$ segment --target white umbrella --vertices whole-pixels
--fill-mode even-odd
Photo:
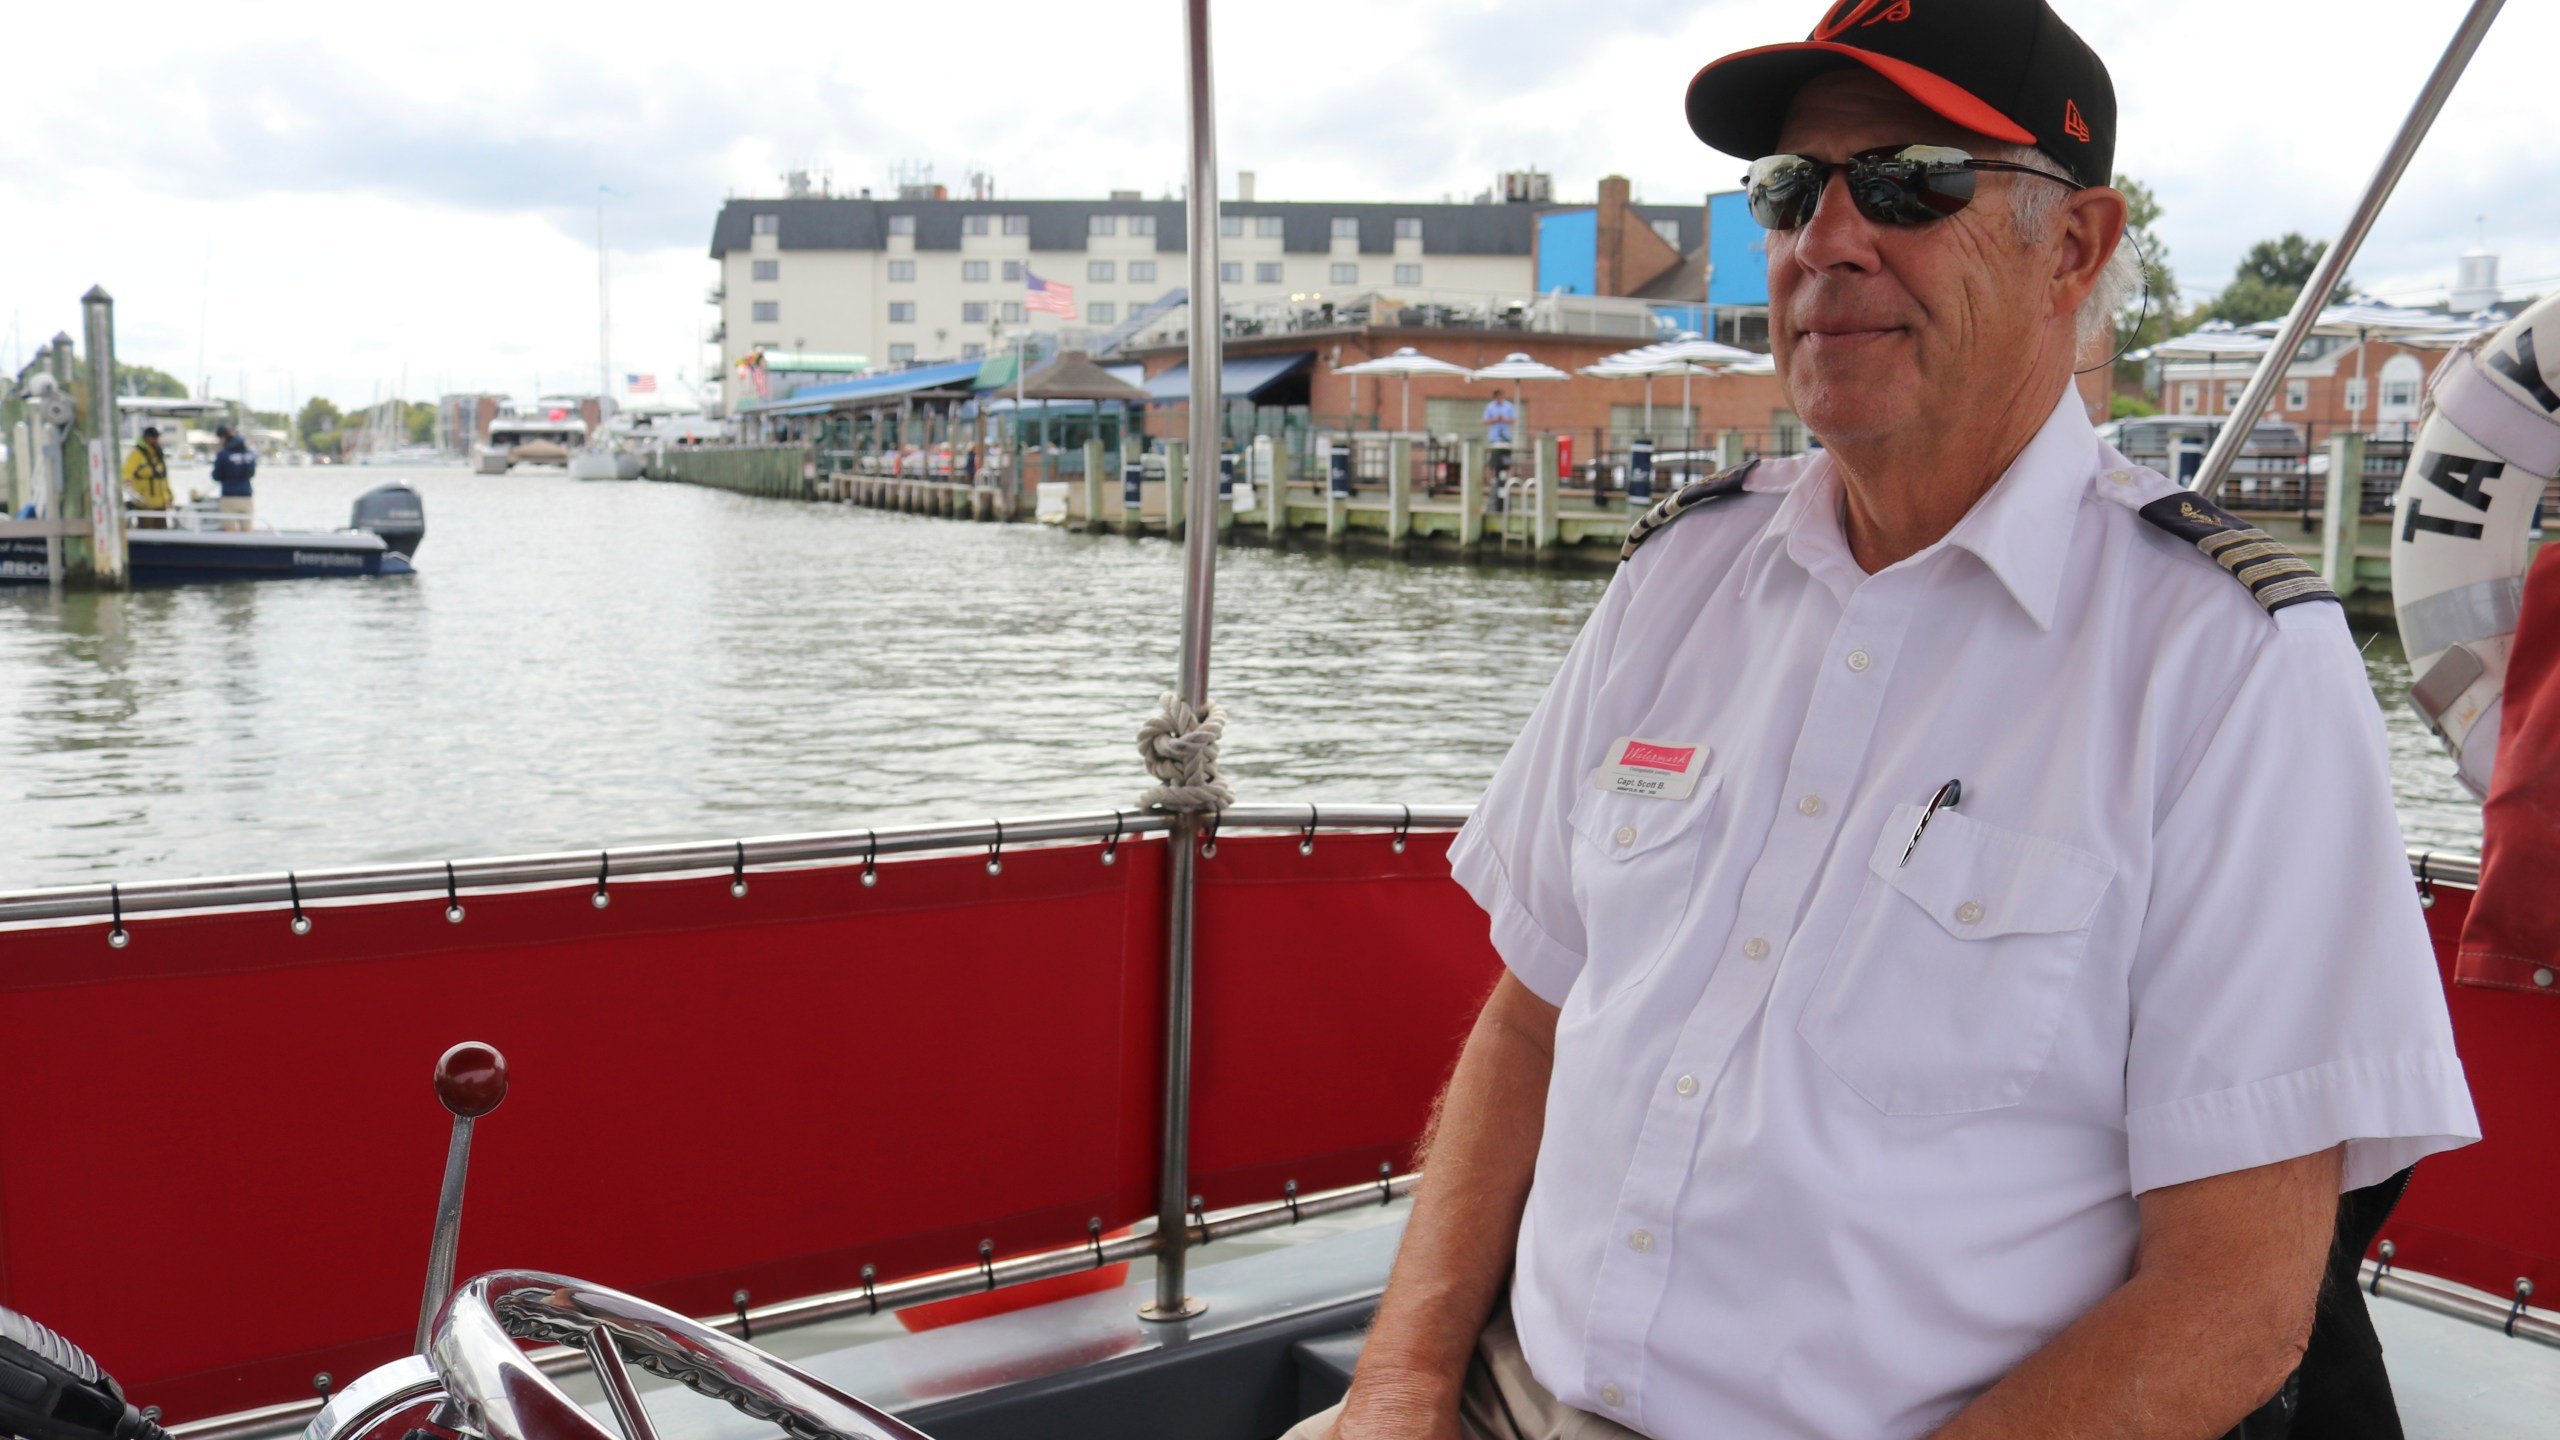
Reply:
[[[1645,383],[1645,428],[1649,435],[1653,427],[1652,383],[1655,378],[1676,374],[1683,378],[1684,446],[1691,422],[1686,417],[1694,414],[1690,401],[1690,381],[1694,376],[1718,374],[1725,367],[1684,360],[1655,358],[1640,350],[1613,355],[1581,369],[1582,374],[1603,379],[1642,379]]]
[[[2309,328],[2309,334],[2356,339],[2359,401],[2366,386],[2366,342],[2375,335],[2387,338],[2433,338],[2468,332],[2472,323],[2465,318],[2386,304],[2369,295],[2360,294],[2323,308]],[[2249,326],[2250,330],[2273,335],[2282,329],[2282,317]],[[2356,429],[2362,430],[2363,407],[2359,403],[2353,410]]]
[[[1515,382],[1534,380],[1570,380],[1572,376],[1568,372],[1535,360],[1521,352],[1513,352],[1498,363],[1469,372],[1470,380],[1511,380]],[[1519,402],[1519,434],[1526,435],[1525,410],[1525,390]]]
[[[1400,348],[1390,355],[1336,369],[1337,374],[1356,377],[1362,375],[1397,376],[1403,380],[1400,414],[1400,430],[1409,430],[1410,378],[1415,375],[1438,375],[1467,377],[1471,374],[1465,367],[1422,354],[1412,346]]]
[[[1673,339],[1607,357],[1600,363],[1609,364],[1641,357],[1645,360],[1685,361],[1710,366],[1743,364],[1759,358],[1758,353],[1705,338],[1693,332],[1684,332]]]
[[[2208,386],[2218,396],[2218,366],[2227,357],[2261,358],[2272,345],[2271,337],[2235,327],[2228,321],[2213,320],[2184,335],[2165,340],[2130,357],[2138,361],[2156,358],[2167,360],[2202,360],[2208,363]],[[2209,399],[2205,409],[2212,412],[2214,401]]]

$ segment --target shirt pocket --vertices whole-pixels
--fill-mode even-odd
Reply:
[[[1722,776],[1702,775],[1689,798],[1678,801],[1585,788],[1570,811],[1572,889],[1583,919],[1586,961],[1567,1003],[1578,1017],[1592,1014],[1635,989],[1656,967],[1684,927],[1697,887],[1700,848]]]
[[[1867,879],[1798,1027],[1800,1035],[1839,1078],[1879,1110],[1892,1115],[1955,1114],[2015,1106],[2045,1069],[2088,943],[2092,917],[2114,874],[2113,864],[2078,847],[1939,811],[1905,866],[1901,861],[1923,807],[1896,806],[1869,856]]]

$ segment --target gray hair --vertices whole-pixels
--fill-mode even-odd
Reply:
[[[2144,281],[2142,266],[2128,235],[2116,248],[2074,317],[2076,343],[2084,352],[2103,339],[2112,350],[2117,318]],[[2024,245],[2044,244],[2070,191],[2019,177],[2010,186],[2016,237]],[[1976,146],[1977,158],[2034,166],[2050,173],[2059,168],[2057,162],[2038,149],[2014,145]]]

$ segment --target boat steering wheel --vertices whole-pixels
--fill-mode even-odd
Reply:
[[[625,1363],[727,1403],[752,1418],[773,1423],[795,1440],[927,1440],[921,1432],[737,1338],[627,1294],[569,1277],[535,1271],[497,1271],[472,1279],[450,1297],[437,1320],[427,1356],[465,1427],[492,1440],[658,1440],[641,1405]],[[519,1339],[553,1343],[587,1351],[621,1430],[602,1424],[542,1372],[518,1346]]]

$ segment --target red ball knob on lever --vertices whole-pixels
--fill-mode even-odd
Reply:
[[[491,1045],[480,1042],[463,1042],[450,1047],[437,1061],[433,1082],[438,1099],[455,1116],[473,1120],[496,1109],[504,1100],[509,1083],[505,1057]]]

